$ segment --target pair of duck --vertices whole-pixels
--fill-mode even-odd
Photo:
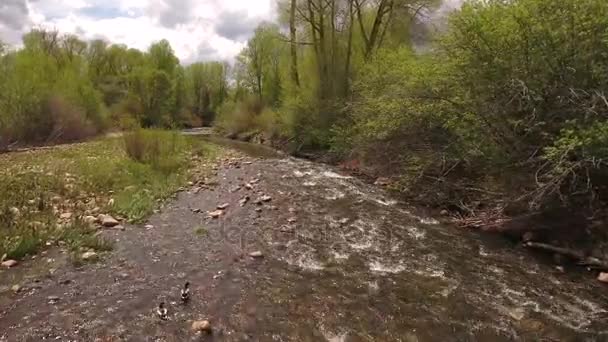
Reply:
[[[180,297],[181,300],[184,304],[188,302],[190,298],[190,283],[186,282],[184,286],[181,290]],[[161,302],[158,307],[156,312],[158,316],[161,320],[168,320],[168,311],[166,307],[164,302]]]

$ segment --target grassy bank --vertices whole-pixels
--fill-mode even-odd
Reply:
[[[12,154],[0,155],[0,255],[15,260],[35,252],[46,245],[67,245],[73,252],[85,248],[105,250],[111,247],[97,237],[95,227],[85,222],[85,217],[107,214],[132,222],[140,222],[151,213],[157,206],[190,180],[195,180],[204,175],[210,162],[217,154],[217,150],[195,138],[181,136],[176,133],[156,131],[139,131],[120,138],[102,139],[91,142]]]

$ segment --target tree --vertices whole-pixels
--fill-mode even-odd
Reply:
[[[296,0],[290,0],[290,14],[289,18],[290,36],[290,45],[291,67],[291,74],[292,80],[297,87],[301,86],[300,85],[298,66],[297,41],[296,13]]]

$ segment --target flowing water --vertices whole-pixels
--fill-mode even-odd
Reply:
[[[593,341],[608,341],[608,295],[606,287],[595,283],[590,277],[559,273],[552,265],[540,263],[525,251],[495,236],[485,236],[446,225],[388,197],[383,191],[354,179],[337,174],[326,166],[293,159],[265,161],[280,179],[280,190],[292,194],[292,205],[298,214],[296,223],[282,227],[266,236],[267,244],[286,246],[279,259],[292,268],[275,267],[275,274],[265,286],[278,288],[279,296],[292,296],[296,287],[304,291],[293,299],[297,304],[304,298],[308,298],[300,319],[314,321],[328,341],[344,341],[348,338],[394,341],[496,341],[502,340]],[[281,270],[300,270],[299,277],[291,277]]]
[[[129,227],[126,232],[113,232],[117,249],[105,262],[74,273],[68,269],[55,277],[77,279],[67,291],[53,280],[43,281],[38,291],[16,299],[11,307],[0,305],[0,342],[6,328],[5,340],[28,340],[23,337],[42,336],[64,340],[92,340],[101,336],[106,340],[145,341],[182,341],[194,338],[188,330],[188,320],[203,317],[211,318],[217,333],[203,339],[224,341],[608,341],[608,289],[583,273],[559,273],[552,264],[541,262],[526,250],[498,238],[456,228],[392,198],[383,190],[337,172],[328,166],[283,156],[263,147],[214,139],[218,143],[246,152],[250,157],[225,162],[217,171],[214,188],[187,190],[149,221],[157,228]],[[189,307],[170,306],[171,321],[159,323],[148,315],[159,299],[171,297],[185,278],[193,282],[193,299]],[[72,300],[34,313],[23,310],[59,291],[70,294]],[[230,204],[223,218],[211,219],[192,210],[210,211],[223,201]],[[69,329],[58,323],[67,312],[74,321]],[[246,255],[253,250],[263,251],[264,259],[251,258]],[[256,204],[256,199],[268,194],[272,200]],[[196,236],[197,227],[205,227],[206,236]],[[241,207],[238,201],[247,196],[252,200]],[[41,319],[50,322],[39,327]]]

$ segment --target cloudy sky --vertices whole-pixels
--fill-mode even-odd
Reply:
[[[144,50],[154,41],[166,39],[170,42],[179,58],[186,63],[201,60],[230,60],[239,52],[257,24],[262,21],[275,19],[274,0],[0,0],[0,40],[15,45],[20,44],[22,34],[33,27],[42,27],[76,34],[85,39],[101,38]]]
[[[15,46],[20,45],[22,34],[34,27],[58,30],[63,33],[73,33],[87,40],[99,38],[144,50],[154,41],[166,39],[170,42],[179,58],[186,64],[201,60],[231,60],[243,47],[257,25],[263,21],[272,21],[276,19],[275,0],[0,0],[0,40]],[[444,0],[443,4],[436,14],[442,14],[449,10],[459,6],[462,0]]]

